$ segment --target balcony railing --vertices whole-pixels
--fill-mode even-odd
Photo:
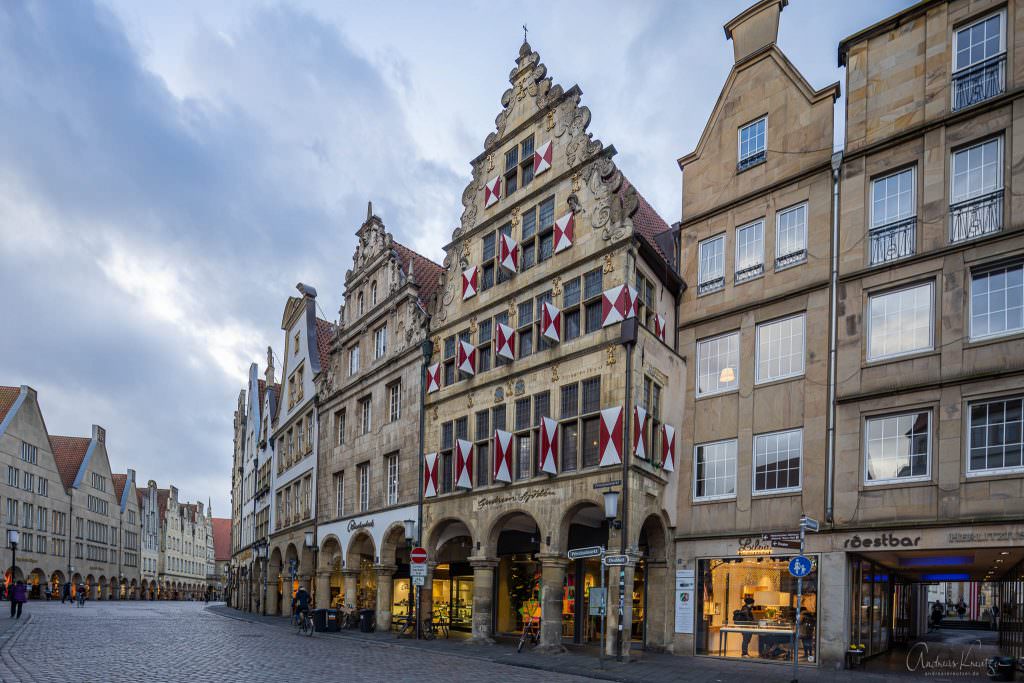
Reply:
[[[998,55],[976,65],[953,74],[951,93],[952,100],[951,107],[953,111],[958,111],[998,95],[1005,91],[1005,76],[1006,54]]]
[[[724,276],[723,276],[705,281],[698,284],[698,295],[700,295],[716,291],[724,287],[725,280]]]
[[[899,259],[913,255],[916,251],[916,216],[898,222],[871,229],[869,234],[870,240],[870,261],[871,265]]]
[[[775,257],[775,269],[778,270],[800,263],[806,260],[807,253],[806,249],[801,249]]]
[[[761,151],[741,159],[737,164],[737,171],[740,172],[752,167],[765,161],[766,159],[766,150]]]
[[[740,283],[762,274],[764,271],[764,267],[763,263],[759,263],[736,271],[734,277],[734,283]]]
[[[951,205],[949,210],[950,216],[950,242],[955,243],[972,239],[1000,231],[1003,226],[1003,189],[994,192]]]

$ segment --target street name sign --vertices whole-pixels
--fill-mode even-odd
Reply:
[[[604,552],[604,548],[600,546],[591,546],[582,548],[572,549],[568,551],[568,558],[573,560],[578,559],[597,557],[601,556]]]
[[[605,488],[609,488],[621,485],[621,480],[612,480],[614,481],[601,482],[593,484],[593,489],[597,490]]]
[[[617,554],[615,555],[606,555],[603,561],[606,566],[626,566],[630,564],[630,559],[629,555],[623,554]]]

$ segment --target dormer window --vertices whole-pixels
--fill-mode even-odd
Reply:
[[[740,128],[738,134],[738,155],[737,170],[742,171],[765,161],[766,157],[766,115]]]

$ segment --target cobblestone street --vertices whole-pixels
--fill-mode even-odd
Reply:
[[[203,603],[89,603],[82,610],[54,603],[29,603],[27,612],[32,618],[26,623],[12,624],[4,614],[0,628],[6,629],[0,678],[4,682],[125,682],[152,681],[271,682],[347,680],[384,681],[554,681],[570,683],[584,678],[494,664],[490,662],[412,650],[385,643],[371,643],[319,634],[311,638],[300,637],[281,625],[255,624],[222,616],[204,608]]]

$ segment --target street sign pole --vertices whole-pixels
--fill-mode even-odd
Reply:
[[[798,648],[801,623],[802,575],[797,580],[796,618],[792,652],[793,650],[793,674],[792,683],[798,683]],[[800,556],[803,557],[805,550],[805,528],[802,515],[800,526]]]
[[[606,574],[608,570],[602,560],[601,567],[601,585],[604,602],[601,611],[600,623],[601,633],[599,659],[599,665],[602,669],[605,656],[606,628],[607,596],[606,585]]]

